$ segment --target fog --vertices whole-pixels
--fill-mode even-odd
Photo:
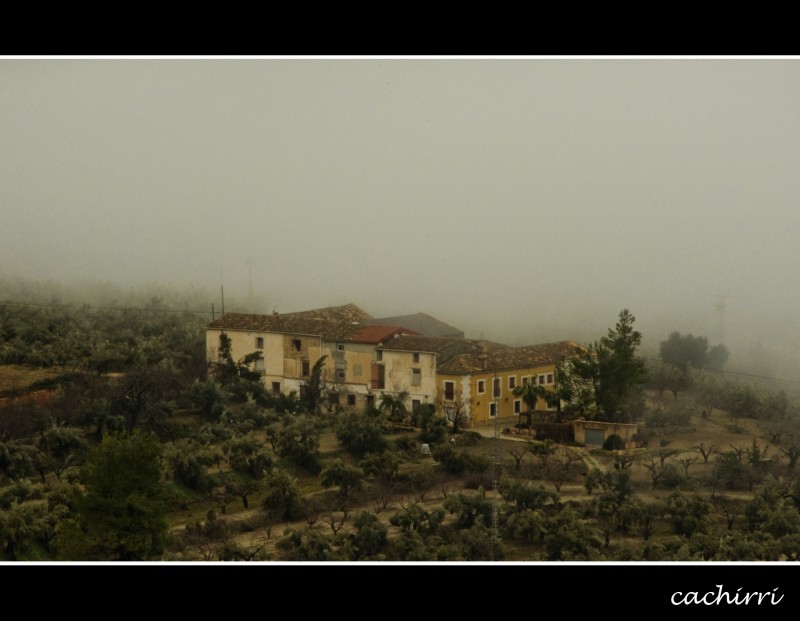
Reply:
[[[602,336],[623,308],[631,309],[650,355],[672,330],[704,336],[731,349],[733,367],[799,380],[800,340],[797,233],[800,227],[800,61],[795,58],[184,58],[7,58],[0,59],[0,278],[46,280],[55,283],[103,281],[126,287],[204,288],[219,309],[222,283],[228,310],[283,312],[353,302],[375,316],[426,312],[475,336],[518,345],[566,339],[589,342]]]

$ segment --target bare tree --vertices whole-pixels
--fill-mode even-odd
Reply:
[[[521,447],[519,448],[510,449],[509,452],[515,461],[515,470],[519,472],[522,459],[530,450],[529,445],[521,445]]]
[[[644,467],[649,471],[652,481],[652,487],[655,489],[659,481],[663,476],[665,472],[665,468],[663,460],[658,464],[656,460],[650,459],[650,460],[641,462]]]
[[[331,507],[322,515],[322,521],[329,525],[334,535],[338,533],[344,526],[349,515],[350,509],[345,503],[337,503]]]
[[[684,470],[684,474],[688,477],[688,472],[689,468],[692,464],[697,462],[699,458],[695,457],[696,458],[685,458],[678,460]]]
[[[711,455],[719,453],[720,446],[716,444],[711,444],[707,446],[701,441],[700,443],[689,448],[698,451],[703,458],[703,463],[708,463],[708,460]]]

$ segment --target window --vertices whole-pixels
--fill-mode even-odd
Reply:
[[[340,397],[339,393],[330,393],[329,396],[329,403],[332,405],[339,405],[340,401]]]
[[[492,417],[496,417],[497,415],[497,404],[492,402],[491,404],[490,402],[490,407],[489,416]]]
[[[337,351],[344,351],[345,348],[343,344],[337,344]]]
[[[365,398],[366,405],[367,409],[370,409],[375,407],[375,397],[372,395],[367,395]]]
[[[337,369],[339,370],[336,370],[336,379],[339,381],[344,381],[345,379],[345,370],[341,369]]]
[[[256,348],[259,349],[263,349],[264,347],[264,338],[262,337],[256,337]]]
[[[302,363],[302,376],[304,377],[308,377],[310,373],[310,369],[309,362],[308,360],[303,360]]]
[[[412,413],[417,413],[421,405],[421,401],[417,399],[413,399],[412,402]]]
[[[478,380],[477,383],[477,393],[480,394],[485,394],[485,380]]]
[[[355,406],[356,404],[356,395],[354,394],[348,394],[347,397],[347,402],[348,406]]]
[[[500,378],[494,378],[493,381],[493,398],[498,399],[496,398],[500,398],[501,394],[501,382]]]
[[[421,370],[419,369],[413,369],[412,372],[412,385],[415,386],[419,386],[421,383]]]
[[[295,351],[301,351],[302,347],[301,340],[299,339],[293,339],[292,342],[292,349]]]
[[[518,415],[521,411],[521,400],[514,400],[514,413]]]
[[[514,390],[516,386],[516,376],[509,376],[508,380],[508,384],[509,390]]]
[[[264,360],[265,359],[261,358],[255,361],[255,370],[258,371],[264,371],[265,369],[265,365]]]
[[[455,396],[455,383],[452,381],[446,381],[443,383],[444,389],[444,399],[448,401],[453,401]]]
[[[554,376],[552,373],[547,375],[547,383],[549,384],[553,384],[554,382]]]
[[[383,351],[381,350],[377,350],[376,353],[376,358],[378,361],[382,361],[383,359]]]
[[[277,394],[281,392],[281,386],[280,382],[272,382],[272,391]]]
[[[546,376],[543,374],[541,374],[537,377],[539,377],[538,384],[540,385],[544,385],[546,381]]]
[[[529,376],[523,376],[521,379],[521,383],[523,386],[529,384]]]
[[[360,364],[354,364],[353,367],[353,375],[357,377],[361,377],[362,375],[362,365]]]
[[[420,354],[415,352],[414,354],[413,352],[413,363],[419,363],[420,359]]]

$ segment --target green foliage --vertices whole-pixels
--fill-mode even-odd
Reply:
[[[299,516],[302,497],[297,483],[297,479],[292,477],[287,472],[274,468],[265,474],[264,483],[265,494],[262,506],[272,520],[293,519]]]
[[[478,455],[474,455],[464,451],[457,451],[448,445],[440,445],[433,448],[432,455],[435,460],[440,463],[446,472],[450,474],[477,473],[481,473],[488,470],[489,464],[488,458]]]
[[[220,384],[213,380],[207,380],[196,378],[191,387],[191,399],[193,404],[206,419],[212,421],[219,420],[225,411],[226,395]]]
[[[361,490],[364,482],[364,471],[360,468],[346,464],[337,458],[326,465],[321,472],[322,484],[325,487],[338,486],[343,497],[347,497],[349,492]]]
[[[341,415],[335,427],[335,434],[338,440],[347,451],[353,455],[360,458],[369,453],[381,453],[389,447],[389,443],[384,434],[384,415],[376,411],[362,413],[348,412]]]
[[[311,562],[345,560],[338,555],[331,538],[325,535],[315,526],[310,526],[299,530],[288,529],[283,537],[275,544],[282,561],[297,561]]]
[[[190,438],[183,438],[165,447],[165,458],[172,471],[172,475],[175,480],[195,491],[202,492],[209,491],[214,484],[207,471],[208,467],[217,461],[219,455],[206,445]]]
[[[77,496],[75,506],[78,514],[76,528],[59,536],[60,558],[67,560],[147,560],[163,552],[167,538],[167,524],[165,518],[164,490],[161,471],[161,446],[152,436],[139,433],[105,437],[100,445],[90,451],[79,475],[85,491]],[[64,557],[64,550],[85,549],[86,556],[82,558]],[[72,538],[80,540],[78,544],[67,540]]]
[[[327,356],[322,356],[316,361],[311,370],[308,381],[304,384],[301,390],[300,402],[305,411],[312,414],[318,414],[323,396],[323,377],[325,362]]]
[[[223,450],[228,457],[229,464],[234,471],[258,479],[263,478],[264,472],[272,467],[273,463],[272,455],[264,448],[264,442],[255,437],[251,432],[240,436],[236,436],[224,444]]]
[[[636,318],[626,309],[619,312],[619,319],[614,329],[609,329],[608,334],[592,345],[588,351],[557,367],[563,398],[569,402],[569,408],[573,413],[587,417],[610,421],[627,422],[637,418],[642,409],[641,400],[642,386],[649,378],[644,360],[637,355],[637,350],[641,343],[642,334],[632,328]]]
[[[397,527],[404,533],[408,534],[414,532],[426,537],[436,533],[440,527],[446,514],[444,509],[436,508],[429,512],[423,506],[416,502],[412,502],[390,517],[390,524]]]
[[[448,513],[456,515],[456,527],[460,529],[468,529],[477,524],[481,524],[486,527],[491,527],[492,521],[492,515],[494,507],[492,501],[486,498],[482,489],[476,493],[472,494],[459,493],[450,495],[444,500],[443,507]]]
[[[553,561],[574,560],[594,560],[601,545],[591,528],[580,516],[577,512],[570,508],[566,508],[561,511],[547,518],[544,528],[544,542],[549,560]]]
[[[314,420],[306,416],[299,416],[295,417],[287,417],[285,425],[278,433],[275,449],[279,456],[291,460],[296,464],[314,474],[319,473],[321,469],[319,453],[320,429]]]
[[[399,452],[392,450],[379,453],[367,453],[359,464],[367,476],[373,476],[380,484],[389,484],[397,480],[400,466],[403,460],[402,456]]]
[[[443,442],[447,434],[447,420],[443,417],[436,414],[435,407],[431,404],[422,404],[418,411],[418,419],[421,430],[420,437],[420,442],[431,444],[438,444]]]
[[[625,443],[623,439],[617,434],[612,434],[606,438],[602,446],[603,450],[612,451],[625,449]]]
[[[711,505],[700,497],[696,495],[689,495],[676,492],[667,498],[665,505],[665,513],[675,534],[689,537],[696,532],[704,532],[708,525],[708,518],[711,511]]]
[[[540,484],[535,486],[530,482],[518,480],[503,480],[500,485],[499,490],[502,497],[505,501],[514,505],[514,510],[517,512],[528,510],[543,510],[548,507],[553,508],[559,501],[559,494],[547,490]]]
[[[373,512],[361,511],[352,522],[356,532],[351,536],[353,560],[385,560],[384,552],[388,544],[388,529]]]
[[[764,483],[757,491],[750,502],[746,505],[745,513],[750,531],[758,531],[767,533],[775,538],[800,533],[800,514],[787,485],[768,476]]]

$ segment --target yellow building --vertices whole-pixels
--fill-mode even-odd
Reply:
[[[440,364],[437,369],[437,402],[450,418],[458,416],[462,424],[466,423],[471,427],[493,424],[497,418],[505,424],[515,424],[521,415],[529,410],[521,396],[514,395],[515,388],[530,383],[552,389],[554,385],[555,366],[561,360],[571,358],[585,349],[574,341],[557,342],[521,347],[507,347],[460,354]],[[539,411],[553,410],[540,397],[535,409]]]
[[[307,381],[316,362],[325,355],[324,378],[329,405],[358,409],[377,406],[383,393],[396,391],[401,387],[425,389],[429,391],[428,399],[433,398],[435,367],[428,358],[416,360],[422,353],[387,354],[387,360],[382,360],[383,353],[376,348],[400,335],[417,333],[399,326],[368,325],[371,316],[353,304],[341,306],[291,313],[266,315],[227,313],[207,326],[206,333],[207,360],[212,361],[217,357],[221,334],[226,334],[231,342],[231,353],[234,361],[259,350],[264,358],[255,363],[254,369],[262,372],[265,385],[275,393],[299,393]]]

